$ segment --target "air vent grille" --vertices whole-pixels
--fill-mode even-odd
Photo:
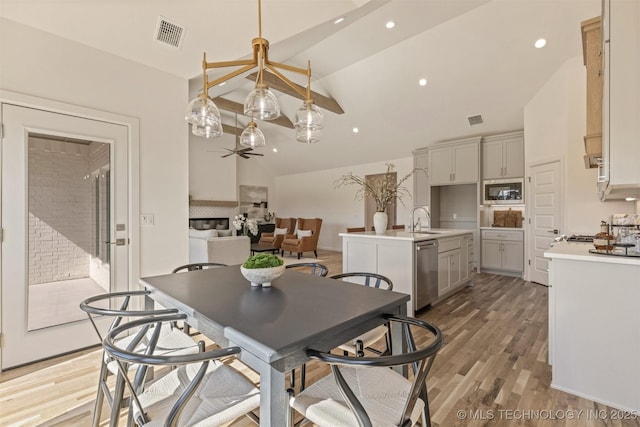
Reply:
[[[184,28],[170,21],[166,18],[159,16],[157,24],[155,37],[156,41],[160,42],[167,45],[178,48],[182,47],[181,46],[183,37],[185,32]]]
[[[470,126],[472,126],[482,124],[483,124],[483,120],[482,116],[478,114],[479,115],[475,115],[467,117]]]

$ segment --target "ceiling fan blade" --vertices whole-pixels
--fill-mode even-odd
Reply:
[[[249,159],[249,156],[245,155],[247,154],[241,153],[237,153],[239,156],[245,159]]]
[[[236,153],[231,152],[233,153],[229,153],[221,156],[221,158],[229,157],[230,156]]]
[[[250,153],[246,152],[248,153],[243,153],[244,155],[257,156],[264,156],[264,154],[258,153]]]
[[[244,153],[250,151],[251,151],[254,149],[250,147],[245,147],[247,148],[237,149],[236,152],[240,153]]]

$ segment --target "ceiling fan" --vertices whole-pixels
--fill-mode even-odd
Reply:
[[[240,137],[239,136],[238,130],[237,112],[235,116],[235,147],[232,149],[222,147],[230,153],[221,156],[221,159],[235,154],[245,159],[249,159],[249,156],[264,156],[264,154],[258,153],[253,153],[249,152],[254,150],[250,147],[240,148],[239,141]]]

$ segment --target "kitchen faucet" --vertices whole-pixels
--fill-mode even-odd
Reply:
[[[427,221],[427,229],[430,229],[431,224],[430,219],[430,214],[429,207],[427,206],[415,206],[412,212],[411,222],[410,227],[411,225],[411,232],[414,232],[420,223],[420,221],[415,221],[415,213],[417,210],[421,210],[425,213]]]

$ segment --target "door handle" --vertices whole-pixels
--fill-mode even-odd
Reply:
[[[547,231],[548,233],[552,233],[556,235],[557,235],[559,231],[558,229],[555,229]]]
[[[105,244],[109,245],[124,246],[126,243],[126,239],[122,238],[120,238],[115,240],[115,242],[106,241]]]

